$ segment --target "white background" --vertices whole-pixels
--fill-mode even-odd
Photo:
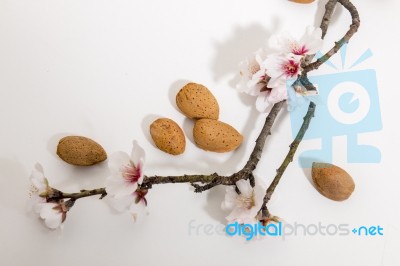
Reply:
[[[265,114],[259,114],[252,105],[255,99],[236,93],[233,80],[239,63],[244,57],[265,44],[270,34],[286,30],[299,37],[308,24],[319,24],[324,1],[307,5],[300,5],[284,0],[257,1],[136,0],[68,0],[0,0],[0,265],[275,265],[400,265],[399,240],[400,235],[398,153],[399,144],[398,115],[399,88],[398,83],[399,1],[353,0],[359,9],[362,22],[361,28],[348,47],[348,62],[352,62],[369,47],[375,55],[358,68],[375,69],[377,74],[383,126],[382,131],[359,135],[361,141],[381,149],[382,161],[378,164],[346,164],[346,137],[334,137],[334,163],[346,169],[354,178],[357,187],[351,198],[344,202],[333,202],[321,196],[309,181],[309,170],[304,171],[295,163],[290,165],[274,195],[270,211],[287,222],[362,225],[379,225],[384,227],[384,236],[367,237],[345,236],[291,236],[284,240],[270,237],[259,241],[246,242],[241,238],[206,234],[198,225],[210,224],[216,226],[224,222],[224,214],[219,206],[224,196],[224,188],[219,187],[202,194],[194,194],[187,184],[155,186],[148,194],[150,215],[140,223],[134,225],[129,215],[119,215],[97,198],[80,199],[70,212],[62,232],[47,230],[38,218],[26,213],[30,173],[36,161],[42,163],[52,186],[70,192],[102,186],[108,174],[107,163],[87,168],[72,167],[60,160],[55,153],[57,141],[63,136],[74,134],[87,136],[99,142],[109,154],[119,150],[130,152],[132,139],[137,139],[147,152],[146,175],[177,175],[188,173],[212,173],[229,174],[241,168],[250,154],[254,141],[264,122]],[[210,89],[219,101],[222,121],[229,123],[244,135],[245,141],[237,151],[227,154],[208,153],[195,147],[190,134],[193,123],[178,111],[174,102],[175,93],[188,81],[202,83]],[[287,151],[291,138],[289,116],[285,110],[274,127],[255,173],[269,183]],[[148,134],[149,123],[161,116],[172,118],[182,126],[187,136],[187,151],[177,158],[156,149]],[[349,15],[338,9],[325,44],[325,50],[348,28]],[[318,147],[317,141],[302,142],[299,152]],[[323,68],[316,73],[332,73],[331,69]],[[340,56],[331,60],[340,65]],[[195,227],[190,232],[189,223]]]

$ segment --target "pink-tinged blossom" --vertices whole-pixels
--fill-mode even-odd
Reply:
[[[296,78],[299,73],[300,75],[301,69],[301,57],[290,54],[272,54],[267,57],[263,64],[266,69],[266,73],[270,78],[268,85],[269,87],[274,88],[286,84],[287,79]]]
[[[295,55],[303,56],[309,54],[314,54],[318,51],[322,49],[323,44],[322,35],[322,31],[320,28],[316,28],[312,26],[306,27],[306,31],[301,38],[297,40],[287,33],[282,33],[277,35],[273,35],[269,40],[269,44],[271,48],[277,51],[277,53],[287,54],[291,53]]]
[[[242,62],[240,64],[240,80],[237,86],[238,91],[254,96],[258,96],[262,90],[266,89],[266,76],[265,69],[262,68],[262,62],[265,57],[263,51],[260,49],[251,55]]]
[[[109,161],[109,168],[111,172],[111,176],[107,179],[106,186],[107,197],[112,207],[121,212],[130,212],[135,222],[140,216],[140,214],[144,212],[147,205],[147,201],[145,197],[148,191],[139,187],[142,182],[144,177],[143,169],[144,171],[145,154],[144,150],[139,145],[136,141],[133,141],[133,148],[130,156],[123,152],[118,152],[111,155]]]
[[[145,152],[139,145],[137,141],[133,141],[133,147],[130,156],[124,152],[117,152],[111,155],[109,159],[108,165],[111,172],[111,176],[107,178],[106,183],[106,191],[109,196],[113,197],[118,198],[129,195],[133,193],[137,190],[138,186],[143,180],[144,175],[143,175],[145,156]]]
[[[31,186],[29,194],[30,199],[28,203],[29,210],[34,212],[38,214],[48,228],[52,229],[56,229],[61,227],[66,218],[66,214],[69,208],[65,204],[62,200],[52,200],[50,196],[57,191],[50,187],[47,179],[44,174],[43,168],[38,162],[33,170],[30,178],[31,182]]]

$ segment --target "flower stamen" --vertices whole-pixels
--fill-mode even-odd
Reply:
[[[236,197],[237,204],[238,206],[246,209],[250,209],[255,206],[255,204],[254,193],[252,193],[251,197],[247,197],[242,195],[243,194],[238,195],[237,199]]]
[[[292,77],[296,76],[299,72],[300,64],[298,63],[294,60],[291,59],[282,65],[282,69],[286,76],[291,77]]]
[[[129,183],[137,183],[141,176],[141,168],[139,163],[137,166],[133,165],[135,164],[131,162],[127,165],[123,165],[121,169],[122,175],[125,181]]]

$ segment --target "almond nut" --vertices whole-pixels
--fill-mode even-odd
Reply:
[[[208,118],[217,120],[219,116],[219,106],[217,101],[213,94],[204,86],[200,84],[193,83],[189,83],[180,90],[176,96],[176,103],[178,107],[187,117],[195,119]]]
[[[201,119],[196,122],[193,131],[194,140],[198,147],[205,150],[209,151],[218,152],[228,152],[234,150],[239,147],[243,140],[243,136],[235,129],[231,126],[225,123],[216,120],[210,119]]]
[[[337,201],[342,201],[348,199],[354,190],[355,188],[355,184],[352,178],[346,171],[339,167],[331,164],[325,163],[316,163],[314,162],[312,166],[312,178],[315,184],[316,188],[321,194],[330,199]]]
[[[155,144],[159,149],[165,152],[173,155],[177,155],[182,154],[185,150],[186,142],[184,134],[181,128],[173,120],[166,118],[161,118],[154,121],[150,126],[150,133]]]
[[[70,164],[80,166],[88,166],[96,164],[101,162],[107,159],[107,155],[103,147],[96,142],[88,138],[81,136],[68,136],[61,139],[57,147],[57,155],[64,161]]]

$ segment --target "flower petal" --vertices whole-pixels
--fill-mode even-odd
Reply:
[[[129,211],[131,214],[133,218],[134,222],[136,222],[146,213],[145,208],[146,210],[146,206],[143,201],[139,201],[138,203],[134,203],[130,205]]]
[[[280,78],[283,74],[282,69],[282,65],[284,62],[284,56],[277,54],[272,54],[268,56],[267,57],[263,62],[263,66],[266,70],[267,75],[272,78]],[[268,86],[270,84],[269,82]]]
[[[137,189],[138,185],[138,183],[130,183],[126,182],[123,178],[117,178],[113,176],[111,176],[107,178],[106,183],[106,190],[107,194],[108,194],[115,197],[116,198],[120,198],[124,196],[132,194]]]
[[[286,86],[286,84],[280,84],[272,89],[270,93],[266,96],[269,103],[274,104],[283,100],[286,100],[288,97]]]
[[[243,196],[247,197],[251,197],[253,189],[251,186],[249,181],[247,180],[243,180],[243,179],[236,182],[236,185]]]
[[[144,165],[145,159],[145,153],[143,149],[138,143],[135,139],[133,142],[133,145],[131,153],[131,159],[135,166],[140,162],[138,161],[142,161],[142,166]]]
[[[322,31],[320,28],[316,28],[312,26],[307,27],[307,28],[305,33],[300,40],[300,43],[304,45],[308,50],[307,54],[314,54],[320,50],[322,49],[323,44],[322,35]]]
[[[57,210],[54,209],[55,206],[56,208],[58,204],[54,203],[43,203],[41,207],[40,213],[40,217],[45,220],[44,221],[47,227],[54,229],[58,228],[61,225],[62,221],[62,213]]]
[[[255,218],[261,208],[263,202],[267,187],[265,183],[259,178],[255,177],[255,186],[253,189],[254,201],[254,205],[249,211],[248,216]]]
[[[221,206],[222,210],[227,211],[231,211],[235,206],[235,202],[238,195],[236,192],[234,187],[230,186],[229,186],[227,187],[226,188],[226,192],[224,201],[221,204]]]
[[[110,155],[108,162],[108,166],[112,176],[117,177],[122,177],[121,167],[125,165],[129,165],[130,161],[130,158],[128,154],[124,152],[120,151],[118,152],[116,152]]]
[[[119,198],[111,197],[108,200],[111,206],[118,211],[123,212],[129,210],[130,205],[134,202],[134,198],[132,194],[128,195],[126,195]]]
[[[246,210],[243,208],[237,208],[237,207],[233,209],[229,215],[225,217],[228,222],[231,223],[237,221],[240,223],[242,222],[238,221],[239,217],[241,217]]]
[[[277,52],[284,53],[288,53],[291,51],[291,47],[296,41],[289,33],[285,31],[286,32],[280,32],[282,33],[272,35],[268,41],[268,44],[270,48],[271,48]]]
[[[263,91],[265,92],[261,92],[259,96],[257,97],[256,102],[256,109],[260,112],[262,113],[265,112],[270,105],[270,102],[268,101],[268,97],[270,93],[269,91]]]
[[[42,193],[42,192],[46,191],[47,185],[47,180],[44,175],[43,167],[38,163],[37,163],[32,171],[30,179],[32,183],[38,190],[38,194]]]

